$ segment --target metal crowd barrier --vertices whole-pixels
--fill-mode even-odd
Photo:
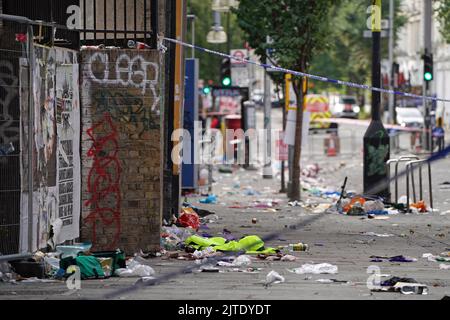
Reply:
[[[409,156],[401,156],[400,158],[396,159],[391,159],[387,161],[387,164],[389,176],[391,176],[391,164],[395,163],[395,174],[394,178],[395,190],[395,199],[393,202],[391,197],[390,201],[395,203],[397,202],[399,198],[398,193],[398,172],[399,164],[403,162],[407,162],[413,160],[418,160],[420,159],[416,156],[412,155],[407,155]]]
[[[419,168],[419,180],[420,200],[424,200],[423,195],[423,189],[422,168],[422,164],[427,163],[427,160],[414,160],[416,161],[411,161],[406,164],[407,194],[407,208],[409,208],[410,201],[409,176],[411,174],[412,191],[413,195],[413,202],[417,202],[415,185],[414,176],[414,170],[417,165]],[[431,165],[432,164],[428,163],[428,173],[429,193],[430,207],[433,208],[433,201],[432,184],[431,169]]]
[[[399,198],[398,189],[398,181],[399,177],[398,172],[399,166],[401,163],[405,163],[406,173],[406,195],[407,199],[406,203],[406,207],[408,211],[411,203],[411,195],[410,191],[412,188],[412,199],[415,204],[418,201],[416,189],[416,185],[414,171],[419,166],[419,200],[424,200],[424,195],[423,176],[422,167],[424,163],[427,163],[427,160],[420,160],[418,156],[412,155],[408,155],[406,156],[402,156],[396,159],[390,159],[386,164],[390,177],[391,175],[391,165],[395,163],[395,172],[393,181],[395,186],[395,198],[393,202],[391,197],[390,201],[393,203],[397,203]],[[432,164],[428,163],[428,181],[429,193],[430,207],[433,208],[432,176],[431,173],[431,165]]]

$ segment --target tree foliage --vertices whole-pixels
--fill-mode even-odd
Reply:
[[[339,1],[325,0],[260,0],[256,2],[252,0],[241,0],[239,7],[236,11],[240,27],[244,30],[246,39],[250,45],[263,60],[269,59],[274,60],[277,65],[285,68],[303,72],[308,71],[310,63],[314,55],[324,48],[329,36],[329,12],[333,5]],[[294,89],[297,99],[297,107],[293,164],[292,184],[288,195],[291,200],[300,200],[300,167],[302,136],[303,108],[303,94],[301,88],[301,81],[300,77],[294,77]],[[279,74],[272,77],[279,83],[282,79]]]
[[[438,5],[437,12],[439,21],[441,25],[440,30],[441,33],[444,39],[447,43],[450,43],[450,0],[438,0]]]
[[[249,43],[264,60],[266,56],[266,50],[270,48],[273,52],[272,57],[280,66],[301,71],[306,71],[314,54],[323,47],[329,33],[329,25],[328,14],[330,7],[337,1],[327,0],[283,0],[279,1],[263,0],[256,2],[249,0],[241,0],[239,7],[236,11],[240,28],[245,31],[245,38]],[[267,44],[266,39],[268,35],[272,40],[273,44]]]
[[[360,83],[369,83],[371,74],[372,43],[371,38],[363,38],[363,32],[368,29],[366,23],[369,16],[367,9],[371,2],[367,0],[343,0],[339,6],[336,6],[330,16],[332,22],[331,34],[326,49],[319,55],[315,56],[312,65],[311,72],[331,78]],[[337,87],[331,84],[315,82],[315,87],[316,91],[337,91],[364,96],[364,91],[355,88],[347,87]],[[395,0],[394,35],[397,40],[397,33],[406,22],[406,18],[399,9],[401,0]],[[389,11],[389,1],[382,1],[382,19],[388,19]],[[388,38],[382,38],[382,57],[388,58]]]

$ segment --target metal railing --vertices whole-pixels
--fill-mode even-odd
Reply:
[[[423,193],[422,165],[423,164],[427,163],[427,160],[414,160],[416,161],[411,161],[406,164],[406,168],[407,172],[406,175],[407,183],[406,181],[407,187],[407,208],[409,208],[410,203],[409,182],[410,176],[411,178],[412,188],[413,200],[415,204],[417,202],[416,193],[414,171],[417,166],[419,167],[419,187],[420,201],[424,200]],[[431,168],[431,164],[428,162],[427,167],[428,165],[428,179],[429,193],[430,207],[433,208],[433,202],[432,181]]]
[[[94,45],[103,44],[109,46],[118,46],[127,47],[127,40],[142,41],[146,43],[152,48],[157,48],[158,18],[158,0],[81,0],[81,18],[82,24],[80,30],[81,42],[86,45]]]
[[[14,16],[22,16],[34,21],[31,25],[34,30],[34,43],[50,46],[58,42],[58,46],[71,48],[76,50],[79,46],[79,33],[66,27],[67,21],[71,14],[69,14],[71,8],[80,2],[76,0],[41,0],[37,1],[23,0],[2,0],[2,13]],[[4,20],[4,24],[11,28],[15,28],[18,33],[27,25],[21,23],[13,22]]]
[[[388,160],[386,164],[388,169],[389,177],[391,176],[391,164],[395,164],[394,184],[395,188],[395,199],[396,200],[392,201],[392,196],[390,200],[392,202],[397,202],[399,198],[398,191],[399,190],[398,183],[398,171],[400,163],[405,163],[412,160],[418,160],[420,159],[416,156],[412,155],[408,155],[406,156],[401,156],[400,158],[396,159],[392,159]]]
[[[407,156],[402,156],[396,159],[390,159],[386,164],[390,177],[391,175],[391,167],[394,163],[395,165],[394,177],[392,179],[395,189],[395,199],[390,199],[390,203],[397,203],[399,200],[399,166],[403,163],[405,164],[406,186],[406,210],[409,211],[411,202],[411,190],[412,192],[412,199],[415,204],[419,199],[420,201],[424,200],[423,170],[423,165],[427,163],[428,171],[429,203],[431,208],[433,208],[432,178],[431,169],[431,164],[424,160],[420,160],[418,156],[412,155],[405,155]],[[419,191],[419,198],[417,197],[415,175],[414,171],[418,167],[419,177],[419,183],[418,187]]]
[[[2,39],[0,46],[0,83],[1,87],[0,100],[0,255],[0,260],[10,260],[30,255],[30,248],[32,248],[32,213],[33,205],[32,192],[28,192],[28,206],[26,215],[21,216],[21,199],[23,190],[33,190],[33,170],[27,170],[27,175],[21,179],[21,171],[29,164],[33,163],[32,153],[33,135],[28,135],[27,149],[21,144],[22,129],[33,133],[34,113],[34,107],[27,108],[27,114],[23,115],[21,111],[21,103],[25,102],[29,106],[33,106],[33,95],[32,66],[32,59],[34,47],[33,42],[33,22],[27,18],[15,16],[0,14],[0,19],[4,22],[0,28]],[[18,30],[25,30],[26,37],[14,33]],[[27,224],[23,220],[23,216],[27,216]],[[22,237],[22,229],[26,236]],[[21,158],[24,164],[21,168]],[[20,243],[26,239],[26,243]]]

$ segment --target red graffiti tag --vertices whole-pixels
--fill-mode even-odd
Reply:
[[[96,228],[102,226],[112,230],[113,236],[112,242],[109,241],[109,249],[115,249],[120,237],[121,222],[120,217],[121,204],[120,185],[121,167],[118,158],[118,133],[113,123],[109,113],[104,113],[102,120],[91,128],[86,131],[93,144],[87,153],[87,156],[93,158],[93,164],[88,176],[87,188],[91,198],[85,202],[84,206],[91,206],[91,211],[84,221],[92,225],[92,242],[95,247],[97,239],[97,233]],[[105,235],[110,233],[105,231]]]

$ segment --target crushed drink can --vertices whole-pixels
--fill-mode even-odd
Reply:
[[[310,248],[309,247],[307,244],[299,243],[297,244],[293,244],[292,246],[292,250],[295,251],[306,251]]]

